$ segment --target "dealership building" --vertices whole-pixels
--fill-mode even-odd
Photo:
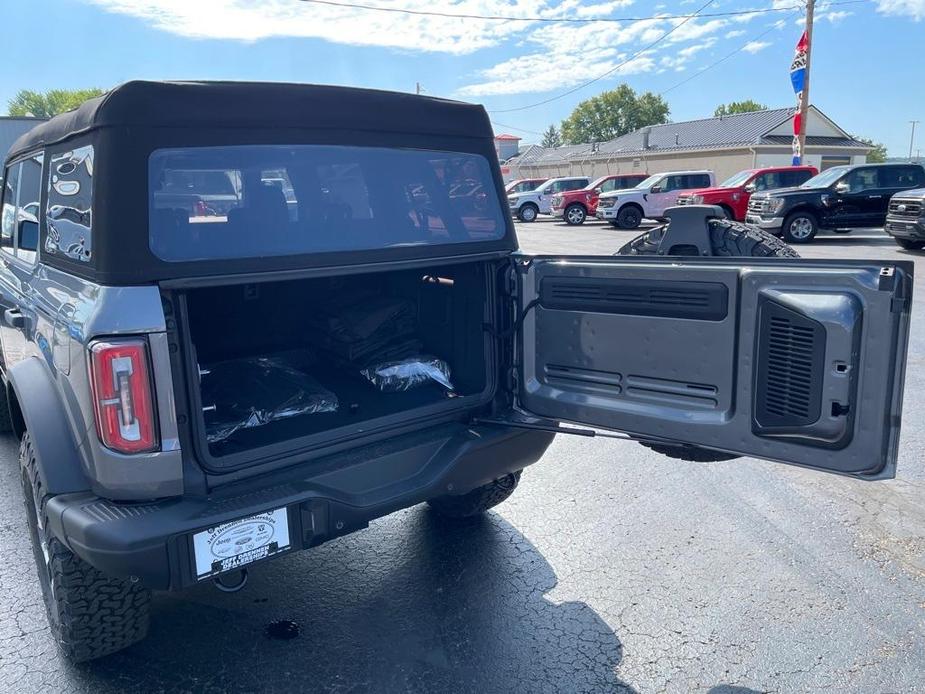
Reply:
[[[718,182],[739,171],[750,168],[790,165],[794,108],[783,108],[646,127],[606,142],[549,148],[531,145],[501,165],[505,179],[555,177],[581,174],[594,177],[610,174],[705,169],[714,170]],[[805,163],[823,170],[837,165],[865,163],[870,147],[854,138],[814,106],[810,106],[807,115]]]

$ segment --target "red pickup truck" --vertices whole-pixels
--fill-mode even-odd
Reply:
[[[677,198],[677,205],[703,204],[719,206],[723,208],[728,218],[744,222],[750,196],[753,192],[798,186],[818,173],[817,168],[810,166],[789,166],[785,167],[748,169],[734,175],[716,187],[686,191]]]
[[[561,192],[552,199],[552,215],[557,218],[564,219],[568,225],[582,225],[587,216],[595,216],[599,195],[604,192],[633,188],[649,176],[645,173],[607,175],[597,179],[584,188],[579,190]]]

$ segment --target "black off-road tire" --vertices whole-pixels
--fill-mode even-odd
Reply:
[[[762,229],[729,220],[714,219],[709,221],[711,246],[714,256],[731,257],[799,257],[798,253],[782,240]],[[615,255],[657,255],[659,244],[667,226],[660,226],[652,229],[638,236],[619,249]],[[696,253],[674,253],[674,255],[696,255]]]
[[[920,250],[925,248],[925,241],[918,241],[910,239],[905,239],[894,237],[894,241],[902,248],[906,250]]]
[[[79,558],[48,531],[45,509],[49,497],[43,492],[28,431],[21,441],[20,455],[23,493],[33,551],[51,633],[63,655],[72,662],[84,662],[105,656],[125,648],[143,639],[148,632],[150,592],[138,584],[105,575]]]
[[[429,506],[440,515],[450,518],[466,518],[481,514],[503,502],[512,495],[519,483],[522,471],[516,471],[462,495],[452,495],[437,497],[428,501]]]
[[[0,433],[7,433],[13,431],[12,417],[8,399],[9,393],[6,386],[0,380]]]
[[[777,237],[759,228],[724,219],[717,219],[709,221],[711,246],[714,256],[731,257],[799,257],[797,252]],[[645,443],[641,444],[657,452],[676,459],[695,462],[715,462],[731,460],[740,456],[688,445],[678,446]],[[663,226],[652,229],[637,237],[618,250],[617,255],[657,255],[659,243],[667,227]]]

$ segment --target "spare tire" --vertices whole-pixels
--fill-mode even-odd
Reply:
[[[759,228],[725,219],[715,219],[709,221],[711,247],[714,256],[727,257],[799,257],[798,253],[785,242],[773,235]],[[701,462],[715,462],[735,459],[741,456],[689,445],[674,446],[639,442],[648,448],[672,458],[688,461]],[[615,255],[657,255],[659,244],[667,228],[667,225],[651,229],[625,244]],[[699,255],[695,247],[690,247],[688,252],[683,252],[683,248],[672,247],[672,256]]]

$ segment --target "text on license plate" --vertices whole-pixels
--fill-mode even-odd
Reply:
[[[287,509],[284,507],[225,523],[194,534],[193,539],[196,575],[199,580],[227,571],[237,569],[256,561],[290,549],[290,540]]]

